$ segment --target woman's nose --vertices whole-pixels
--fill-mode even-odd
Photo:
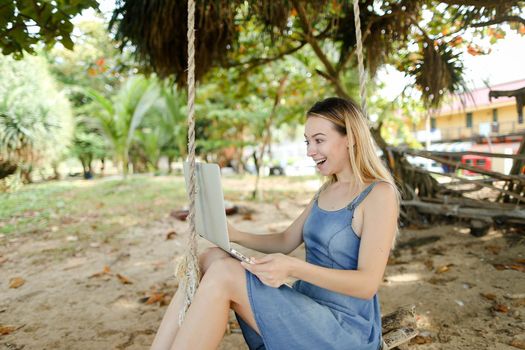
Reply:
[[[314,156],[316,152],[315,153],[315,149],[314,145],[310,144],[308,145],[307,146],[307,156],[310,157]]]

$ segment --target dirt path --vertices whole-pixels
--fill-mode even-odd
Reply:
[[[0,239],[0,326],[5,335],[0,335],[0,349],[147,349],[159,324],[169,299],[178,284],[173,277],[173,257],[182,252],[186,241],[186,224],[167,216],[163,219],[144,226],[136,226],[102,241],[77,241],[71,236],[54,239],[48,234],[25,236],[5,236]],[[439,226],[428,230],[402,230],[396,250],[391,259],[380,293],[382,311],[387,314],[401,304],[415,303],[421,336],[405,348],[418,349],[508,349],[525,348],[525,245],[523,233],[492,231],[483,238],[472,237],[464,230],[447,226]],[[250,221],[238,214],[230,218],[238,227],[263,232],[278,230],[286,226],[307,204],[307,196],[301,201],[284,200],[276,204],[237,203],[255,209]],[[240,334],[234,333],[225,336],[220,349],[246,349]],[[17,276],[26,282],[17,288],[10,288]],[[301,256],[304,252],[299,248],[294,254]]]

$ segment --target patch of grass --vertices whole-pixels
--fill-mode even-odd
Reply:
[[[178,209],[187,204],[185,185],[182,176],[167,176],[133,175],[126,179],[104,179],[51,182],[26,186],[16,193],[0,194],[0,233],[10,235],[19,235],[40,233],[54,239],[72,235],[77,236],[80,242],[111,239],[133,226],[144,226],[150,223],[167,217],[172,210]],[[311,189],[307,189],[303,184],[310,180],[319,179],[315,176],[301,177],[279,177],[264,177],[261,182],[264,193],[262,201],[270,203],[286,199],[310,196]],[[224,191],[226,199],[234,202],[241,201],[250,201],[254,182],[254,176],[236,176],[224,178]]]
[[[156,177],[137,175],[124,180],[118,179],[107,179],[66,181],[45,183],[26,186],[16,193],[0,194],[0,233],[7,234],[25,234],[33,232],[50,232],[54,236],[100,232],[100,229],[109,229],[106,225],[111,222],[111,231],[117,232],[135,224],[142,224],[148,221],[157,220],[162,217],[172,209],[182,205],[186,197],[183,179],[179,177]]]

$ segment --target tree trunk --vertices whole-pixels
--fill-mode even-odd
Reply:
[[[519,182],[517,183],[513,181],[508,181],[504,187],[508,191],[524,195],[525,189],[523,182]],[[523,174],[524,169],[525,165],[525,161],[522,159],[514,159],[513,165],[511,169],[510,175],[520,176],[519,175]],[[525,155],[525,135],[522,139],[517,155]],[[506,194],[503,197],[503,202],[508,203],[516,203],[520,199],[513,198]]]
[[[261,169],[263,164],[264,154],[267,148],[271,141],[271,129],[275,116],[277,112],[277,108],[280,102],[282,96],[284,92],[284,88],[288,77],[288,73],[280,79],[279,86],[277,90],[274,102],[271,113],[266,121],[264,130],[263,131],[263,141],[259,152],[259,156],[254,155],[254,157],[258,159],[259,166],[256,165],[257,172],[256,175],[256,179],[254,189],[252,195],[252,199],[256,199],[256,198],[261,196],[262,194],[258,193],[259,189],[259,184],[261,173]]]
[[[168,175],[171,175],[172,173],[172,165],[171,165],[173,161],[173,158],[175,157],[170,156],[169,155],[167,160],[168,162]]]

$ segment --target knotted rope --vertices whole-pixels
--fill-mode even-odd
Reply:
[[[364,116],[368,119],[367,107],[366,96],[366,72],[364,68],[363,59],[363,49],[361,27],[360,17],[359,0],[354,0],[353,2],[355,25],[357,51],[358,65],[360,88],[360,92],[361,106]]]
[[[195,180],[195,107],[195,32],[194,28],[195,20],[195,0],[188,0],[188,29],[187,33],[188,45],[188,76],[187,80],[188,88],[188,150],[189,174],[190,179],[189,184],[189,229],[188,248],[176,270],[176,275],[179,281],[179,288],[183,288],[185,295],[185,304],[179,315],[179,324],[181,324],[190,305],[198,286],[200,273],[199,269],[197,253],[197,235],[195,225],[195,195],[196,191]]]

